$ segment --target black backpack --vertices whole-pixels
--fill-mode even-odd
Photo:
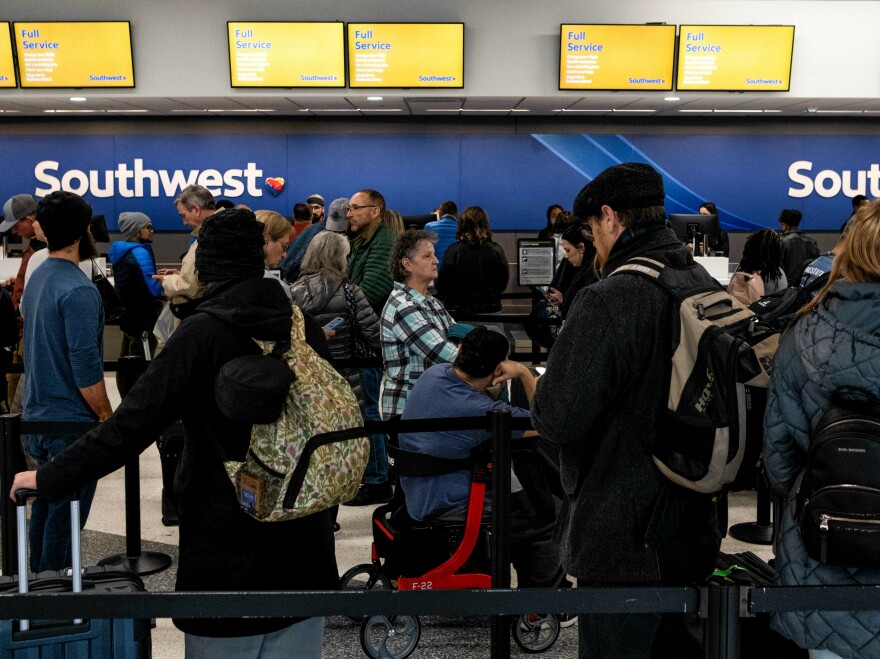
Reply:
[[[797,494],[797,515],[806,549],[811,558],[825,564],[849,567],[880,567],[880,437],[880,402],[875,395],[854,387],[843,387],[833,393],[830,407],[823,415],[811,437],[803,479]]]

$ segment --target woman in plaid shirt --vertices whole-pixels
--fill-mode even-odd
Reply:
[[[391,267],[394,284],[381,316],[381,340],[386,379],[381,401],[382,417],[386,419],[402,413],[408,395],[419,376],[429,367],[438,363],[453,362],[457,348],[447,337],[447,333],[454,320],[439,301],[426,291],[437,275],[438,261],[434,253],[435,234],[421,230],[409,230],[402,233],[395,242],[391,256]]]

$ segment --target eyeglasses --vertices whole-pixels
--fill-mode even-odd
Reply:
[[[310,208],[314,209],[315,210],[323,208],[323,206],[319,204],[309,204]]]
[[[154,231],[154,229],[153,225],[149,224],[147,225],[145,225],[144,229],[150,231]]]
[[[364,208],[375,208],[378,206],[374,205],[362,205],[350,204],[348,208],[352,211],[357,211]]]

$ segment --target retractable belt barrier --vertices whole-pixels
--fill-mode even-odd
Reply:
[[[702,587],[601,587],[562,589],[509,589],[509,492],[511,431],[531,428],[529,419],[513,419],[508,412],[494,411],[483,417],[366,422],[363,427],[312,437],[311,445],[371,434],[486,428],[491,434],[493,454],[492,485],[493,489],[492,590],[366,591],[176,592],[110,594],[38,593],[0,595],[0,619],[70,618],[104,618],[110,610],[116,618],[185,618],[302,617],[336,615],[359,617],[370,615],[492,615],[492,659],[507,659],[510,655],[506,617],[531,611],[555,611],[571,613],[696,613],[707,621],[707,657],[725,659],[740,657],[740,619],[758,614],[800,610],[855,611],[880,611],[880,588],[873,586],[766,587],[712,584]],[[3,505],[3,574],[17,573],[17,560],[9,565],[7,555],[15,556],[15,529],[8,527],[7,520],[15,521],[14,506],[7,495],[15,471],[22,468],[20,434],[76,434],[91,429],[93,424],[20,421],[17,415],[5,415],[0,418],[0,432],[4,461],[0,494],[9,505]]]

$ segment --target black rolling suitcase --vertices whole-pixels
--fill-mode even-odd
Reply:
[[[0,659],[142,659],[151,657],[151,621],[147,619],[102,619],[76,620],[26,620],[0,621]],[[89,591],[108,592],[142,592],[145,586],[137,575],[123,570],[98,567],[81,568],[79,521],[79,501],[71,501],[72,553],[73,569],[27,575],[26,497],[20,496],[18,502],[18,558],[20,576],[0,576],[0,593],[19,592],[83,592],[85,597]]]

